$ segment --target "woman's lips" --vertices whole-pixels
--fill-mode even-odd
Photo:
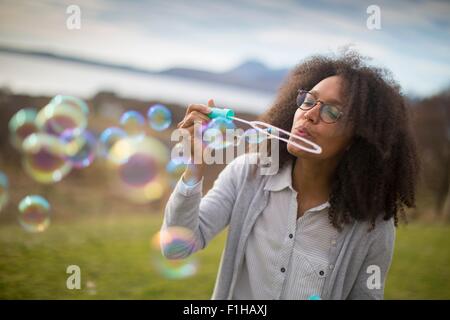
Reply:
[[[299,128],[301,129],[297,129],[294,131],[294,135],[295,134],[301,137],[311,140],[313,138],[306,129],[305,129]]]

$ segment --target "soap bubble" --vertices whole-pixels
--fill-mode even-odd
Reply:
[[[177,226],[172,226],[166,228],[159,232],[159,245],[163,251],[168,256],[173,259],[178,259],[188,255],[186,254],[198,249],[199,245],[193,232],[189,229],[183,227]]]
[[[63,142],[65,150],[66,160],[70,162],[74,168],[80,169],[87,167],[94,161],[96,149],[96,140],[93,134],[86,130],[79,134],[75,134],[74,131],[69,130],[65,132],[61,135],[61,141]]]
[[[160,251],[155,256],[153,263],[160,274],[169,279],[182,279],[193,275],[196,273],[198,265],[197,260],[192,257],[187,257],[190,252],[199,249],[199,244],[192,231],[186,228],[176,226],[172,226],[164,229],[156,234],[151,241],[153,249]],[[168,259],[161,255],[161,251],[171,259]]]
[[[51,183],[58,182],[70,172],[72,167],[70,163],[66,161],[65,149],[64,145],[57,137],[44,133],[34,133],[26,138],[23,143],[23,164],[26,172],[35,180],[42,183]]]
[[[60,95],[56,95],[51,101],[52,103],[59,104],[64,104],[72,107],[80,111],[87,116],[89,115],[89,109],[87,104],[82,100],[78,98],[72,96]]]
[[[7,176],[2,172],[0,170],[0,211],[5,207],[9,199],[9,185]]]
[[[36,119],[36,123],[41,131],[54,135],[59,136],[64,132],[71,129],[76,134],[83,132],[87,126],[87,114],[83,106],[75,106],[72,99],[65,99],[57,96],[53,100],[38,112]]]
[[[109,127],[102,132],[99,139],[99,151],[100,155],[104,158],[108,158],[110,153],[110,151],[114,144],[123,138],[127,136],[126,132],[123,129],[115,127]]]
[[[176,259],[172,260],[166,259],[162,256],[154,259],[154,265],[159,273],[165,278],[174,280],[187,278],[192,276],[196,274],[198,269],[198,261],[194,257],[190,257],[183,259]]]
[[[41,232],[47,229],[50,223],[50,205],[46,199],[38,195],[30,195],[22,199],[18,206],[19,212],[19,222],[22,227],[27,231],[32,232]]]
[[[40,131],[35,123],[37,113],[36,109],[32,108],[26,108],[20,110],[12,116],[9,122],[8,127],[9,125],[10,139],[12,144],[16,149],[21,150],[23,141],[31,134]]]
[[[234,136],[233,134],[227,136],[227,130],[234,130],[235,126],[232,120],[227,119],[220,117],[214,119],[208,123],[203,133],[203,140],[209,148],[214,149],[223,149],[233,145],[235,145]],[[228,131],[232,133],[235,131]]]
[[[147,115],[150,125],[154,130],[158,131],[162,131],[166,129],[170,126],[172,121],[172,117],[171,113],[169,109],[163,105],[159,104],[157,104],[150,107],[147,113]]]
[[[140,187],[144,186],[150,182],[156,177],[157,173],[157,165],[156,161],[152,155],[147,154],[139,152],[135,152],[137,153],[131,155],[125,163],[121,166],[119,170],[122,181],[129,185],[133,187]]]
[[[167,147],[158,140],[144,135],[142,138],[132,137],[126,137],[115,143],[110,152],[109,159],[116,177],[116,183],[123,190],[122,194],[126,196],[132,201],[140,203],[146,203],[161,198],[166,187],[164,172],[165,166],[168,160],[169,156]]]
[[[133,110],[129,110],[122,114],[122,115],[119,122],[121,126],[124,130],[129,136],[140,136],[145,134],[145,118],[138,112]]]

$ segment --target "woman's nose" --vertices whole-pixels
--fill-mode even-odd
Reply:
[[[304,117],[309,120],[310,120],[314,123],[318,123],[320,119],[320,102],[317,102],[312,108],[306,111],[305,110]]]

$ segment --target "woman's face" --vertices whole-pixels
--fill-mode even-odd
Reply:
[[[339,76],[332,76],[322,80],[309,91],[314,95],[315,99],[327,104],[336,106],[343,113],[336,123],[327,123],[321,118],[320,111],[321,103],[317,103],[315,106],[308,110],[297,109],[294,118],[291,133],[297,134],[319,145],[322,149],[322,154],[314,154],[303,150],[291,144],[287,145],[288,152],[298,157],[323,160],[327,159],[338,158],[346,149],[350,144],[352,136],[352,129],[349,125],[345,125],[346,110],[345,97],[342,95],[344,82],[343,78]]]

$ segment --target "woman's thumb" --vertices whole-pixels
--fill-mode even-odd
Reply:
[[[210,107],[215,107],[215,104],[213,99],[209,99],[207,104],[209,108]]]

